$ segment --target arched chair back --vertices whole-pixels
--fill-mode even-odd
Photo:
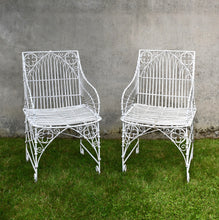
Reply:
[[[79,64],[80,66],[79,56],[77,51],[60,52],[50,51],[44,52],[23,52],[23,60],[25,88],[25,99],[27,107],[30,108],[40,109],[57,108],[79,105],[81,102],[80,90],[79,88],[80,72]]]
[[[139,82],[138,89],[138,94],[137,103],[144,104],[152,106],[167,107],[176,108],[189,108],[191,103],[190,101],[194,99],[193,95],[194,85],[194,52],[169,51],[158,51],[140,50],[139,55],[137,69]]]

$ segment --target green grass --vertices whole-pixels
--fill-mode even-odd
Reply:
[[[195,141],[194,157],[190,170],[191,179],[188,185],[186,181],[184,162],[180,153],[169,140],[140,140],[140,155],[133,154],[127,163],[127,173],[121,173],[121,140],[101,140],[101,159],[102,172],[99,176],[95,171],[95,163],[86,152],[84,156],[79,153],[79,140],[57,139],[52,143],[41,158],[39,170],[38,183],[33,182],[33,170],[30,163],[25,160],[24,142],[23,138],[0,138],[0,219],[99,219],[219,219],[219,140],[208,139]]]

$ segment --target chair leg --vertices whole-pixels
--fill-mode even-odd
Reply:
[[[30,161],[32,166],[34,170],[34,181],[37,182],[38,174],[38,151],[37,134],[37,129],[30,126],[26,120],[25,122],[25,151],[26,161]]]
[[[122,129],[122,171],[125,172],[127,171],[127,167],[125,163],[125,138],[126,136],[125,125],[123,122]]]
[[[125,150],[124,141],[121,142],[123,142],[122,145],[122,171],[125,172],[127,171],[127,167],[125,163],[126,162],[125,159]]]
[[[193,132],[193,125],[189,128],[187,128],[186,135],[187,136],[186,141],[186,166],[187,182],[191,181],[190,180],[190,176],[189,172],[191,161],[193,157],[193,149],[194,145],[193,141],[194,143],[193,137],[194,139]]]
[[[25,118],[25,157],[27,162],[29,161],[28,148],[27,150],[28,146],[28,130],[27,121]]]
[[[97,153],[97,162],[98,160],[96,167],[96,173],[97,171],[100,175],[101,171],[100,162],[101,161],[100,154],[100,140],[96,141],[98,142]]]
[[[84,151],[83,146],[82,139],[80,139],[80,152],[83,156],[84,155]]]
[[[26,160],[28,163],[29,159],[28,151],[27,147],[27,143],[24,145],[26,145],[25,150],[26,148],[25,152]]]
[[[38,157],[38,152],[37,137],[37,129],[35,129],[34,145],[34,167],[33,167],[35,172],[34,175],[34,181],[37,182],[38,178],[38,160],[37,155]]]
[[[97,150],[97,158],[96,173],[97,171],[100,175],[101,171],[101,168],[100,163],[101,159],[100,154],[100,135],[99,126],[99,122],[97,125],[97,138],[96,142]]]
[[[139,154],[139,139],[138,137],[137,141],[136,154]]]
[[[27,163],[29,160],[28,147],[28,136],[26,131],[25,134],[25,156]]]

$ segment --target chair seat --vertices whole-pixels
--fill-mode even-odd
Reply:
[[[170,108],[160,107],[150,106],[142,104],[134,104],[121,118],[122,121],[130,123],[134,123],[146,125],[165,126],[180,126],[184,127],[191,126],[195,114],[195,110],[193,111],[183,108]]]
[[[32,126],[39,127],[66,127],[70,125],[76,125],[85,123],[96,122],[101,120],[101,117],[94,113],[90,108],[85,105],[78,105],[76,106],[66,107],[55,109],[24,109],[24,112],[26,116],[28,121]]]

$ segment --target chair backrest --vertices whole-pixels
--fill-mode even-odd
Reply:
[[[194,97],[194,79],[195,57],[195,51],[185,51],[163,50],[139,50],[139,54],[137,67],[138,81],[138,90],[137,103],[144,104],[152,106],[169,107],[178,108],[189,108]]]
[[[25,101],[25,107],[30,108],[42,109],[53,108],[58,108],[79,105],[81,101],[79,84],[80,66],[80,60],[78,51],[73,50],[69,51],[50,51],[24,52],[22,53],[23,65],[24,89]]]

